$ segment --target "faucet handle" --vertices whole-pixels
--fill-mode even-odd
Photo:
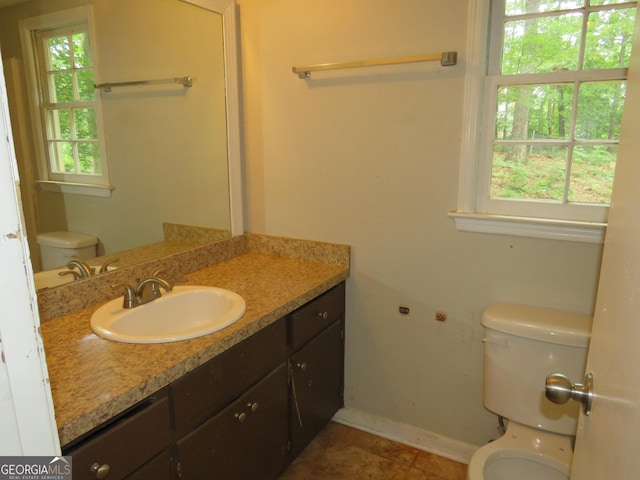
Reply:
[[[100,273],[104,273],[108,271],[108,267],[114,263],[118,262],[119,260],[119,258],[115,258],[106,262],[100,267],[99,272]]]
[[[112,284],[111,289],[124,288],[123,304],[123,308],[128,309],[136,307],[140,304],[140,300],[135,289],[131,285],[127,284]]]
[[[87,278],[93,275],[93,269],[83,261],[78,259],[73,259],[66,264],[66,267],[70,270],[77,268],[81,278]]]
[[[167,270],[165,266],[155,271],[152,277],[161,281],[159,285],[166,289],[167,291],[171,291],[174,285],[173,283],[169,281],[164,278],[161,278],[160,275],[166,273]],[[155,285],[156,290],[158,287],[158,285]]]
[[[166,273],[167,270],[166,267],[161,267],[163,268],[160,268],[153,273],[152,277],[157,277],[162,274]]]
[[[74,270],[66,270],[64,271],[58,272],[58,276],[63,276],[72,275],[74,281],[78,280],[82,278],[81,274],[78,271]]]

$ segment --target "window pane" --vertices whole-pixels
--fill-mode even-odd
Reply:
[[[609,5],[613,5],[627,2],[630,0],[591,0],[590,3],[593,6]]]
[[[95,109],[83,108],[81,109],[73,109],[73,115],[75,131],[75,138],[80,139],[97,139],[97,127]]]
[[[69,43],[69,39],[64,36],[63,37],[49,38],[47,41],[49,56],[48,54],[50,65],[48,70],[56,70],[71,69],[71,57]]]
[[[78,142],[77,146],[80,166],[80,173],[87,174],[102,174],[102,170],[100,160],[99,148],[97,142]]]
[[[495,145],[493,155],[493,162],[491,182],[491,198],[500,198],[563,201],[565,177],[568,148],[559,146],[519,145]]]
[[[550,85],[536,85],[499,87],[497,97],[495,135],[496,139],[513,140],[542,139],[564,139],[568,137],[569,127],[572,110],[573,84],[552,84]]]
[[[91,51],[90,47],[89,38],[86,32],[72,34],[72,38],[74,49],[74,64],[75,68],[91,67],[92,63]]]
[[[569,201],[574,202],[604,204],[610,203],[617,153],[617,146],[602,146],[579,146],[574,148],[570,180]]]
[[[50,78],[53,88],[51,93],[52,97],[50,100],[51,103],[73,102],[74,98],[72,78],[72,72],[60,72],[58,73],[50,74]]]
[[[72,142],[50,142],[50,159],[52,172],[57,173],[75,173],[75,165],[73,153],[73,146]]]
[[[507,15],[518,15],[526,13],[536,13],[570,9],[583,7],[585,4],[585,0],[506,0],[505,10]]]
[[[48,115],[49,119],[48,124],[48,139],[55,140],[65,139],[67,140],[71,139],[69,111],[65,109],[57,109],[53,110],[49,110]]]
[[[502,64],[502,74],[506,75],[531,73],[550,72],[563,69],[577,70],[578,61],[582,14],[574,13],[557,16],[533,18],[505,22]]]
[[[77,76],[79,99],[81,101],[94,101],[95,97],[94,78],[93,71],[88,69],[77,71]]]
[[[629,64],[629,60],[632,48],[632,41],[636,11],[634,7],[624,9],[614,9],[591,13],[589,17],[585,49],[584,69],[626,68]]]
[[[585,83],[580,86],[577,111],[576,126],[576,138],[583,140],[619,140],[621,121],[626,91],[626,82],[615,82],[593,82]]]

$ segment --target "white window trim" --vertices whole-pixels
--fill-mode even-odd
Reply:
[[[570,221],[547,218],[538,218],[507,215],[486,214],[478,211],[477,188],[478,177],[482,174],[477,154],[483,143],[481,136],[482,130],[481,121],[483,109],[487,108],[484,96],[484,86],[488,56],[488,41],[490,6],[491,0],[477,0],[470,3],[468,12],[465,79],[464,86],[462,142],[459,180],[457,209],[448,213],[454,220],[459,231],[499,234],[603,244],[606,223],[602,222]]]
[[[98,78],[98,71],[95,39],[93,33],[95,31],[92,6],[84,6],[25,19],[20,22],[20,35],[28,89],[28,100],[33,128],[33,135],[37,161],[38,180],[35,181],[43,190],[103,197],[110,197],[115,187],[109,183],[97,184],[60,181],[50,179],[44,142],[43,127],[40,117],[39,106],[40,101],[38,92],[39,86],[37,74],[33,44],[32,31],[47,28],[59,28],[70,24],[83,22],[88,25],[92,48],[92,55],[94,59],[94,78]],[[96,112],[99,123],[98,127],[102,137],[101,156],[105,161],[103,165],[104,179],[109,178],[104,131],[101,126],[102,116],[100,97],[101,93],[98,89],[97,94]]]

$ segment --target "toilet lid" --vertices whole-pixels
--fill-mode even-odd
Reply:
[[[81,233],[64,231],[59,231],[55,232],[48,232],[37,235],[37,244],[61,248],[80,248],[97,244],[98,240],[96,236]]]

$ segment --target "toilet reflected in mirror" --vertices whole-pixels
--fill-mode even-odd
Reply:
[[[82,260],[93,259],[97,254],[98,237],[82,233],[60,231],[37,234],[37,242],[40,248],[42,264],[43,270],[49,270],[64,266],[73,259]]]

